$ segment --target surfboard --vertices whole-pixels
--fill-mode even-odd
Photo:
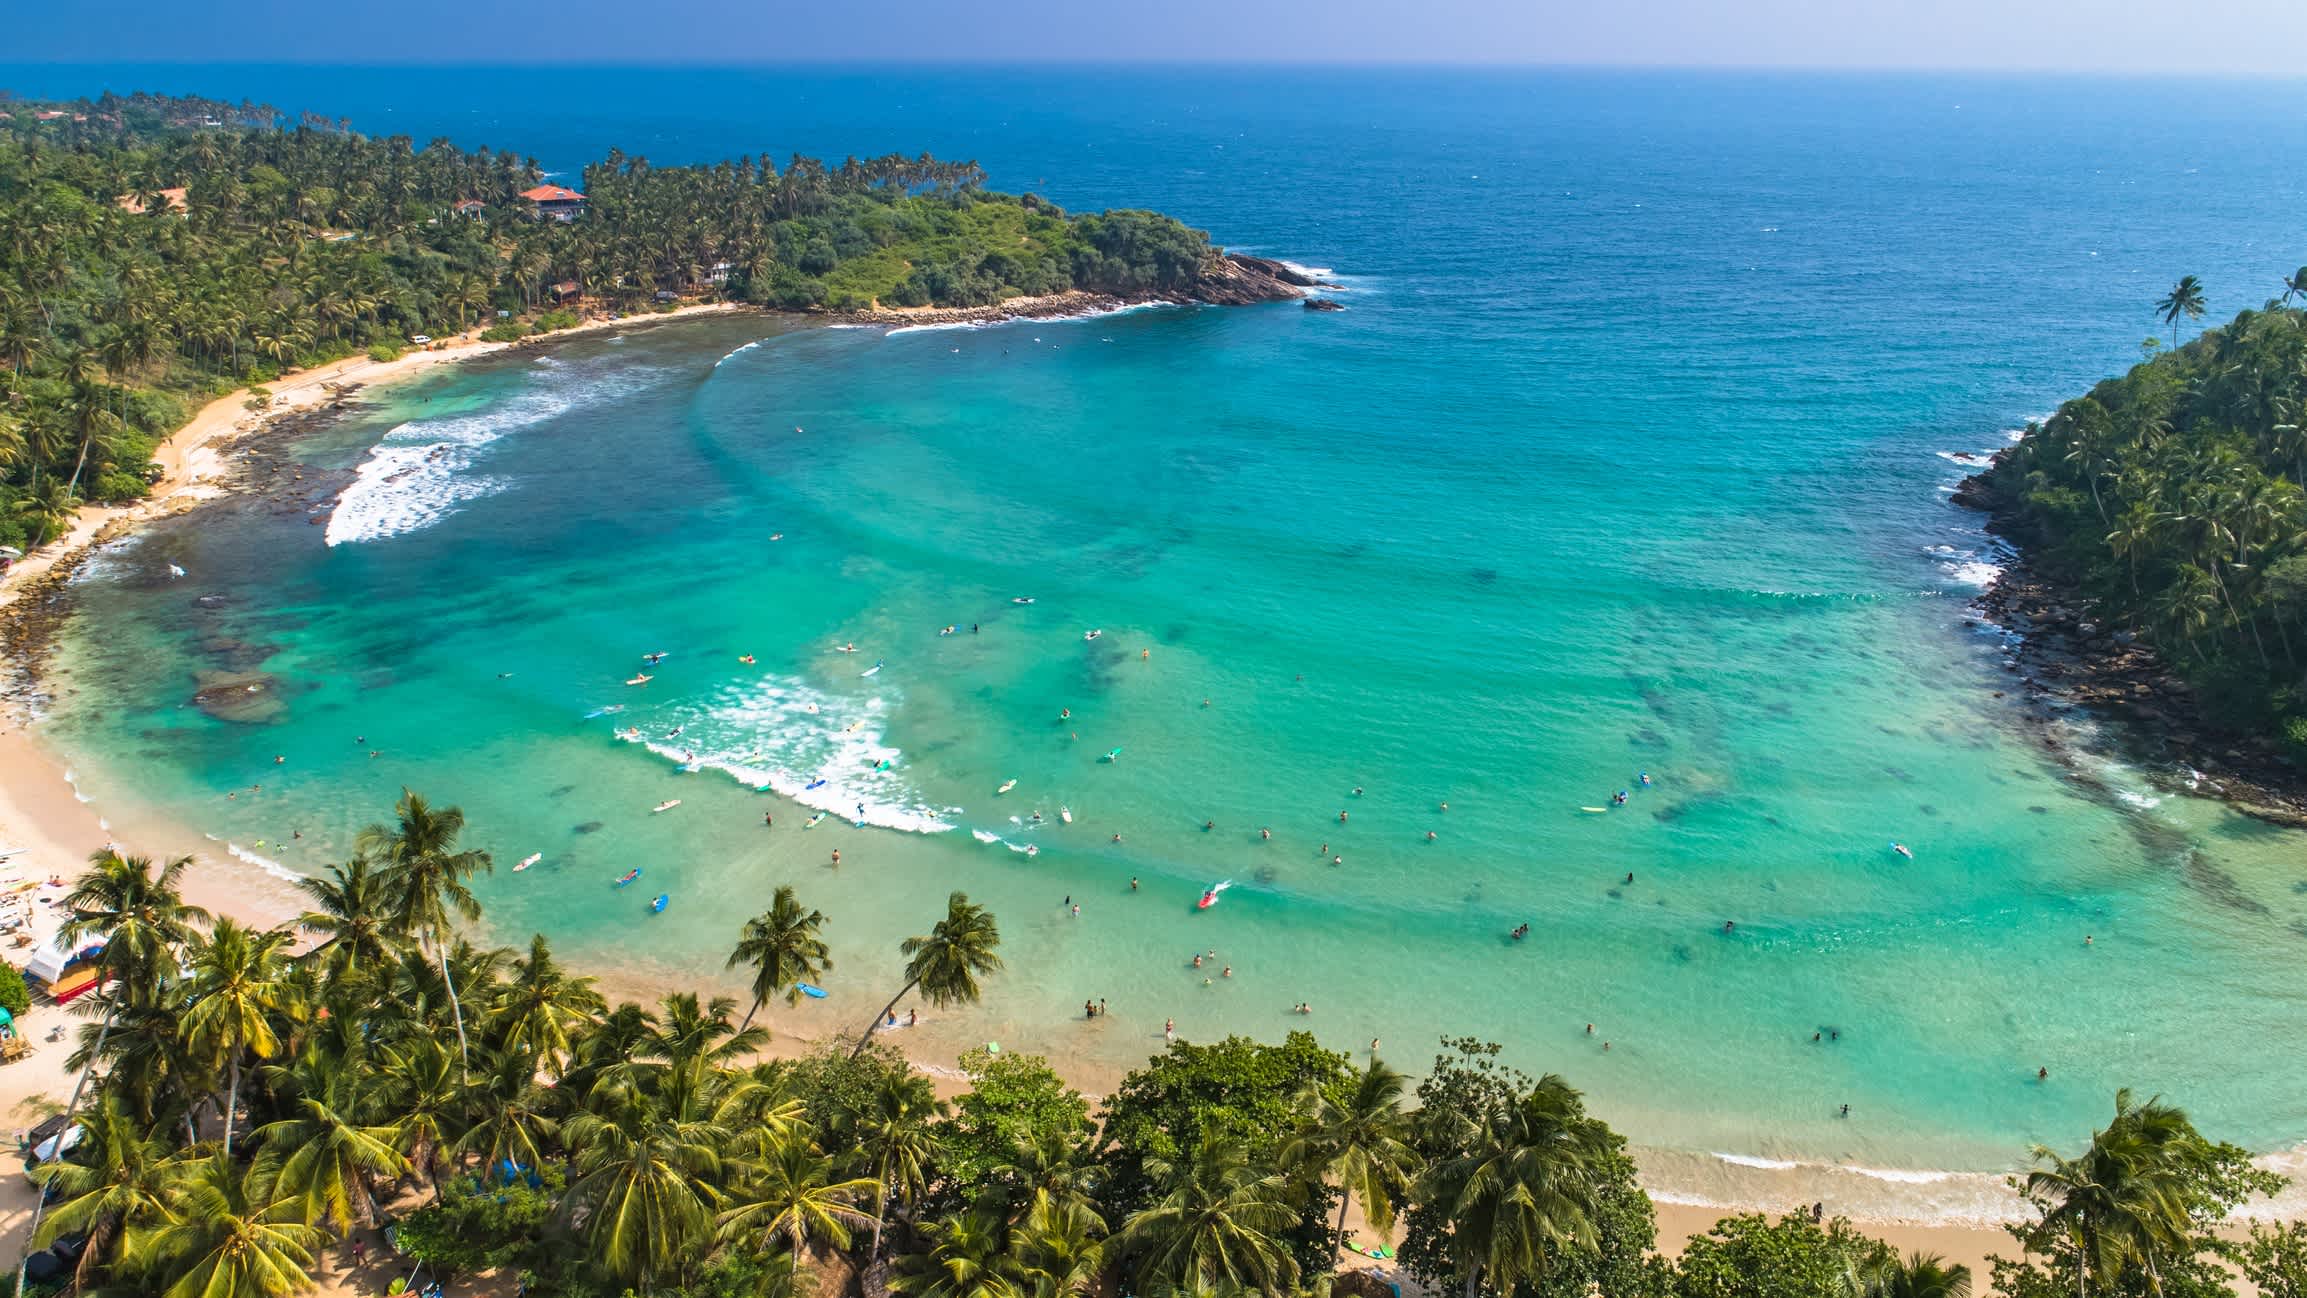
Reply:
[[[808,983],[795,983],[796,989],[804,995],[813,998],[821,999],[826,997],[828,993],[824,989]]]

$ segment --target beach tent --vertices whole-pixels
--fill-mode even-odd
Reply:
[[[53,985],[62,976],[66,967],[75,961],[102,951],[104,947],[104,938],[92,938],[75,949],[67,950],[59,946],[56,938],[51,938],[37,949],[24,967],[23,972],[28,977]]]

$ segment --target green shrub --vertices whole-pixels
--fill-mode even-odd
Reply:
[[[492,325],[482,332],[480,336],[483,341],[495,343],[517,341],[529,335],[527,327],[517,321],[505,320]]]
[[[243,407],[252,411],[260,411],[270,407],[273,395],[268,388],[260,385],[249,388],[250,394]]]
[[[395,1239],[401,1252],[440,1271],[468,1273],[495,1267],[543,1262],[535,1253],[544,1228],[556,1209],[565,1182],[559,1170],[548,1165],[539,1172],[540,1186],[532,1187],[523,1179],[506,1184],[471,1173],[443,1183],[439,1200],[410,1214],[399,1225]]]
[[[146,498],[150,485],[140,474],[115,468],[97,475],[89,489],[89,498],[110,504],[117,504]]]
[[[403,348],[398,345],[387,342],[381,342],[371,346],[366,353],[372,362],[385,363],[397,360],[405,353]]]
[[[552,310],[537,317],[533,327],[535,332],[541,334],[573,327],[579,323],[579,318],[575,312],[566,310]]]
[[[29,991],[20,970],[11,965],[0,963],[0,1008],[4,1008],[13,1016],[21,1016],[28,1012],[30,1005]]]

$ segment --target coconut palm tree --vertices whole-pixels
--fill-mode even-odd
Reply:
[[[440,937],[455,915],[469,921],[479,918],[480,908],[465,880],[494,868],[488,852],[455,848],[464,826],[463,812],[454,806],[435,810],[421,795],[404,788],[393,827],[372,823],[355,838],[358,849],[374,856],[382,865],[382,886],[390,895],[395,932],[416,936],[439,959],[459,1042],[460,1062],[470,1058],[457,990]]]
[[[513,961],[511,976],[500,989],[492,1009],[491,1028],[505,1048],[524,1051],[555,1067],[567,1057],[572,1033],[599,1020],[607,1005],[593,987],[595,978],[570,974],[553,959],[544,935],[534,935],[527,957]]]
[[[607,1113],[579,1113],[563,1128],[574,1159],[562,1213],[585,1242],[594,1260],[611,1274],[646,1291],[658,1280],[673,1278],[706,1247],[721,1198],[722,1150],[731,1141],[728,1130],[695,1111],[664,1110],[630,1093],[609,1097]]]
[[[251,1134],[263,1148],[261,1162],[283,1204],[292,1204],[306,1224],[331,1228],[340,1235],[374,1223],[376,1205],[368,1180],[374,1176],[397,1176],[408,1169],[408,1163],[395,1147],[396,1132],[392,1127],[359,1122],[368,1100],[362,1093],[364,1073],[339,1061],[321,1062],[306,1060],[276,1071],[279,1089],[294,1097],[287,1117],[268,1123]]]
[[[208,921],[207,911],[182,901],[181,880],[193,859],[176,857],[157,868],[148,856],[123,856],[109,847],[90,856],[90,868],[77,878],[64,903],[70,915],[59,931],[59,944],[68,948],[94,936],[105,940],[99,963],[108,979],[117,982],[125,1000],[148,1005],[165,978],[176,969],[181,951],[196,937],[194,925]]]
[[[754,967],[751,1003],[742,1026],[749,1026],[754,1015],[772,997],[783,993],[789,1006],[799,1003],[799,983],[818,981],[832,966],[829,950],[819,935],[826,918],[815,909],[803,910],[791,885],[778,885],[770,908],[745,923],[740,939],[724,966],[732,969],[744,964]]]
[[[1028,1292],[1018,1282],[1016,1265],[999,1218],[988,1212],[970,1211],[927,1225],[928,1249],[900,1259],[888,1281],[889,1291],[911,1298],[1027,1298]]]
[[[281,954],[289,936],[278,930],[252,930],[229,918],[217,919],[208,934],[195,940],[190,955],[191,981],[189,1003],[183,1015],[186,1031],[193,1045],[221,1062],[229,1076],[224,1118],[223,1154],[229,1159],[232,1147],[243,1061],[248,1055],[267,1060],[280,1050],[272,1013],[280,1008],[284,966]]]
[[[457,1066],[444,1046],[432,1036],[418,1034],[384,1051],[381,1081],[377,1096],[378,1112],[389,1121],[391,1145],[439,1196],[438,1163],[469,1104],[475,1099],[460,1082]]]
[[[554,1113],[555,1093],[537,1080],[535,1057],[524,1051],[498,1050],[483,1052],[478,1073],[461,1087],[471,1119],[449,1142],[454,1153],[478,1155],[486,1165],[493,1167],[505,1163],[534,1168],[543,1164],[554,1149],[561,1123]]]
[[[878,1258],[890,1198],[909,1208],[926,1192],[940,1141],[936,1123],[945,1116],[945,1105],[937,1099],[928,1078],[910,1072],[893,1070],[884,1074],[856,1119],[857,1153],[873,1170],[877,1191],[872,1244],[867,1255],[868,1265]]]
[[[899,949],[908,958],[905,983],[866,1029],[850,1057],[861,1055],[874,1030],[889,1018],[897,1004],[917,987],[931,1004],[938,1007],[979,1001],[981,994],[978,977],[1002,969],[1002,961],[996,953],[1000,939],[994,916],[983,907],[970,903],[962,891],[950,893],[946,916],[934,925],[929,935],[906,938]]]
[[[2282,303],[2288,307],[2297,297],[2307,296],[2307,266],[2302,266],[2297,271],[2283,278],[2284,291],[2281,298]]]
[[[1863,1298],[1968,1298],[1972,1291],[1972,1275],[1967,1265],[1947,1263],[1941,1256],[1917,1251],[1902,1259],[1894,1252],[1886,1251],[1881,1265],[1870,1270],[1864,1281]]]
[[[2140,1266],[2153,1290],[2160,1292],[2163,1260],[2192,1252],[2193,1189],[2211,1174],[2215,1155],[2182,1111],[2155,1098],[2139,1104],[2125,1088],[2116,1093],[2114,1117],[2079,1157],[2069,1159],[2040,1144],[2030,1150],[2037,1166],[2022,1179],[2021,1190],[2042,1212],[2026,1240],[2029,1250],[2071,1249],[2077,1263],[2077,1294],[2086,1296],[2093,1283],[2103,1291],[2113,1290],[2127,1266]]]
[[[314,908],[299,916],[297,926],[322,938],[305,958],[321,960],[332,979],[379,968],[391,959],[393,923],[385,881],[366,854],[356,852],[342,864],[327,864],[322,875],[298,877],[295,885],[313,901]]]
[[[1084,1203],[1065,1203],[1046,1198],[1036,1203],[1021,1225],[1012,1228],[1011,1247],[1019,1266],[1021,1281],[1033,1298],[1079,1298],[1093,1291],[1105,1261],[1106,1223]]]
[[[1408,1125],[1400,1105],[1407,1079],[1375,1058],[1365,1070],[1350,1070],[1338,1095],[1314,1085],[1300,1099],[1306,1125],[1282,1148],[1282,1165],[1303,1168],[1314,1178],[1334,1177],[1342,1190],[1334,1246],[1343,1249],[1347,1214],[1355,1194],[1360,1193],[1371,1228],[1383,1234],[1391,1228],[1396,1203],[1407,1195],[1418,1159],[1407,1143]]]
[[[41,1248],[64,1236],[82,1236],[85,1243],[73,1277],[76,1289],[86,1292],[117,1256],[124,1231],[163,1224],[170,1219],[186,1168],[171,1158],[169,1144],[152,1136],[122,1100],[108,1095],[82,1119],[83,1135],[69,1159],[52,1161],[31,1174],[36,1182],[59,1199],[33,1240]]]
[[[1484,1284],[1503,1294],[1521,1284],[1541,1282],[1562,1250],[1593,1248],[1596,1237],[1592,1203],[1597,1162],[1609,1151],[1606,1129],[1584,1116],[1578,1092],[1551,1073],[1540,1079],[1529,1093],[1477,1115],[1474,1145],[1465,1153],[1428,1169],[1424,1192],[1444,1210],[1452,1224],[1451,1245],[1462,1274],[1465,1295],[1472,1298]]]
[[[723,1237],[734,1240],[753,1239],[764,1252],[781,1247],[800,1258],[813,1245],[848,1249],[855,1230],[871,1225],[876,1219],[857,1205],[877,1198],[877,1188],[871,1176],[836,1179],[833,1159],[821,1152],[805,1131],[795,1130],[771,1141],[763,1156],[749,1166],[731,1196],[732,1204],[717,1219]]]
[[[1233,1284],[1275,1298],[1289,1292],[1298,1279],[1298,1266],[1279,1235],[1298,1220],[1285,1176],[1251,1167],[1238,1145],[1210,1140],[1200,1145],[1191,1161],[1172,1165],[1149,1159],[1148,1168],[1165,1186],[1158,1202],[1129,1218],[1116,1242],[1124,1255],[1133,1258],[1132,1280],[1143,1291],[1188,1289],[1206,1285]]]
[[[2202,284],[2195,275],[2184,275],[2174,286],[2172,290],[2156,303],[2156,309],[2164,321],[2172,330],[2172,346],[2177,347],[2177,327],[2179,319],[2200,320],[2205,313],[2205,299]]]
[[[125,1248],[151,1270],[164,1298],[284,1298],[311,1286],[310,1271],[323,1233],[299,1220],[295,1206],[276,1197],[263,1170],[251,1167],[245,1174],[221,1151],[194,1165],[176,1200],[173,1217],[156,1227],[131,1232]]]

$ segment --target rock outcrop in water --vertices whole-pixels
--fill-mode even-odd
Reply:
[[[1247,305],[1304,298],[1309,288],[1333,287],[1280,261],[1243,254],[1218,252],[1205,265],[1194,287],[1185,296],[1186,300],[1216,305]]]

